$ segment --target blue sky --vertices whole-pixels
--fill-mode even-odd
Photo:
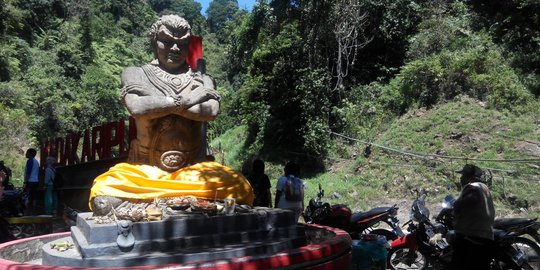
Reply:
[[[247,11],[251,11],[256,1],[257,0],[238,0],[239,8],[249,10]],[[206,15],[206,9],[208,8],[209,4],[212,0],[194,0],[197,2],[201,3],[202,7],[201,13],[204,15]]]

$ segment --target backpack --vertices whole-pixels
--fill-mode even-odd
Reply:
[[[285,199],[288,201],[302,201],[304,197],[303,190],[303,184],[301,180],[300,179],[293,176],[287,176],[287,180],[285,186]]]

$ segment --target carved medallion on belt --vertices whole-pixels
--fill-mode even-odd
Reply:
[[[178,151],[167,151],[162,154],[160,158],[160,164],[162,168],[163,169],[167,171],[175,171],[187,165],[188,155],[187,153]]]

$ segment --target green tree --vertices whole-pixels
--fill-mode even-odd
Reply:
[[[19,4],[17,0],[5,0],[0,3],[0,36],[4,36],[8,34],[12,34],[17,33],[23,29],[24,23],[23,18],[24,20],[24,14],[22,10],[18,8]]]
[[[487,29],[493,37],[494,42],[501,45],[504,49],[505,56],[510,59],[511,66],[518,71],[522,79],[533,94],[540,96],[540,52],[540,2],[533,0],[495,0],[491,1],[483,0],[468,1],[476,15],[474,19],[476,30],[483,29]]]
[[[89,11],[85,11],[83,15],[80,20],[81,34],[80,39],[80,43],[82,46],[82,60],[85,65],[90,64],[95,56],[95,52],[92,46],[93,39],[92,28],[92,21],[93,14]]]
[[[403,66],[398,76],[394,79],[393,86],[399,89],[400,95],[394,97],[404,101],[402,111],[410,107],[430,107],[438,103],[450,100],[459,95],[465,94],[483,101],[487,101],[489,106],[499,109],[516,110],[522,110],[531,100],[531,96],[526,89],[514,70],[510,67],[499,46],[493,43],[489,34],[483,31],[475,32],[472,27],[474,23],[470,20],[469,11],[463,3],[459,2],[447,5],[443,5],[436,16],[426,18],[419,26],[419,33],[412,38],[411,49],[408,54],[410,61]]]
[[[216,33],[220,31],[228,21],[230,21],[233,19],[234,15],[239,9],[237,0],[213,0],[210,4],[206,12],[207,16],[207,21],[209,28],[210,32]]]
[[[184,18],[189,22],[192,27],[192,31],[197,34],[202,34],[205,24],[205,18],[202,16],[201,11],[202,7],[200,3],[193,0],[151,0],[149,2],[154,11],[161,15],[175,14]]]

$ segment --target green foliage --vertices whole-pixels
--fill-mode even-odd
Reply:
[[[486,29],[492,36],[494,41],[503,47],[505,57],[509,59],[511,66],[517,70],[524,81],[528,89],[538,97],[540,94],[540,71],[538,68],[540,65],[540,31],[540,4],[538,1],[526,0],[497,0],[493,1],[481,0],[469,2],[475,15],[474,20],[476,29]]]
[[[244,17],[242,21],[237,28],[232,31],[230,35],[229,44],[227,54],[229,65],[227,69],[227,76],[233,87],[240,88],[244,81],[243,74],[246,74],[249,67],[251,66],[253,53],[260,42],[259,39],[265,36],[265,26],[271,17],[269,6],[263,2],[259,2],[254,8],[253,12]]]
[[[215,157],[217,161],[240,171],[243,161],[247,159],[244,148],[244,144],[246,137],[246,126],[240,125],[230,129],[226,132],[220,136],[211,141],[210,146]]]
[[[237,0],[214,0],[210,3],[206,13],[210,32],[215,33],[220,31],[228,21],[230,21],[233,19],[234,15],[239,9]]]
[[[25,84],[24,84],[19,81],[10,81],[8,82],[0,82],[0,103],[7,108],[13,109],[17,109],[24,108],[29,102],[27,93],[28,91]]]
[[[30,0],[26,1],[20,1],[18,4],[18,8],[23,11],[25,23],[24,30],[21,34],[23,34],[25,39],[33,44],[34,36],[32,36],[33,32],[39,29],[48,29],[57,26],[57,18],[62,17],[63,13],[63,7],[61,1],[53,0]]]
[[[192,27],[192,31],[196,34],[198,33],[202,33],[205,25],[205,20],[201,13],[202,7],[200,3],[192,0],[150,0],[149,3],[154,11],[158,13],[159,16],[164,15],[175,14],[184,18],[189,22]]]
[[[4,161],[7,167],[11,168],[13,173],[14,183],[18,185],[22,184],[22,176],[24,160],[24,151],[33,142],[31,134],[29,122],[30,122],[29,117],[23,110],[6,106],[4,105],[3,100],[0,103],[0,111],[2,112],[0,115],[0,160]],[[4,83],[0,83],[0,94],[4,94],[6,89]]]
[[[532,98],[513,70],[508,67],[496,47],[488,42],[484,43],[480,42],[476,47],[453,51],[444,51],[439,54],[413,61],[405,65],[399,75],[401,84],[400,89],[407,105],[432,106],[440,102],[451,99],[460,94],[466,94],[480,100],[489,101],[489,105],[501,109],[518,110]]]
[[[9,37],[4,40],[0,40],[0,81],[8,81],[12,79],[16,79],[20,77],[25,70],[26,72],[27,65],[30,60],[29,55],[29,46],[27,42],[19,38],[15,37]]]
[[[416,33],[422,10],[420,4],[425,1],[413,1],[401,0],[397,1],[389,0],[380,1],[370,0],[357,1],[366,17],[366,23],[363,24],[363,34],[370,42],[359,51],[358,59],[353,67],[354,81],[358,83],[367,84],[375,80],[388,80],[397,73],[398,69],[403,63],[409,42],[409,38]]]
[[[23,21],[24,16],[22,10],[17,8],[19,0],[5,0],[0,3],[0,36],[4,36],[6,34],[11,34],[19,32],[24,26]]]
[[[81,35],[79,39],[82,46],[82,59],[84,64],[88,64],[92,62],[95,56],[95,52],[92,46],[93,39],[92,32],[92,26],[93,16],[89,11],[84,13],[80,21]]]
[[[411,47],[408,54],[410,61],[403,66],[400,72],[391,85],[401,91],[400,98],[404,99],[402,110],[412,107],[431,106],[451,99],[460,94],[465,94],[480,100],[487,101],[489,105],[501,109],[520,110],[532,99],[514,70],[509,67],[507,62],[502,55],[500,48],[493,43],[490,36],[484,32],[474,32],[472,28],[469,14],[464,4],[457,2],[449,6],[443,5],[443,11],[423,21],[419,26],[419,33],[412,38]]]
[[[249,138],[253,138],[252,144],[253,150],[269,147],[287,148],[291,152],[302,152],[311,155],[319,155],[325,152],[325,143],[329,137],[326,132],[328,125],[328,100],[326,88],[329,80],[324,70],[318,70],[298,69],[303,63],[302,41],[295,23],[283,24],[279,32],[275,34],[269,33],[259,35],[260,45],[253,53],[250,76],[242,89],[242,115],[247,119]]]
[[[151,8],[147,1],[141,0],[96,0],[92,2],[95,6],[97,13],[106,13],[111,14],[114,19],[115,24],[125,31],[138,36],[145,35],[149,28],[156,18],[156,14]],[[109,34],[118,35],[117,31]]]
[[[340,105],[334,109],[335,118],[341,120],[340,126],[334,127],[348,134],[362,138],[367,141],[372,139],[382,130],[384,130],[384,125],[394,119],[399,112],[394,109],[401,108],[402,104],[393,104],[392,102],[402,100],[400,93],[391,93],[395,88],[377,83],[373,83],[368,85],[362,85],[352,88],[347,96]]]
[[[306,69],[301,71],[297,88],[298,94],[301,98],[300,103],[300,113],[299,118],[304,123],[300,127],[299,133],[303,142],[303,149],[308,155],[323,156],[326,154],[330,143],[329,124],[329,108],[330,102],[327,94],[327,90],[329,79],[328,75],[324,69],[312,70]]]
[[[410,61],[437,54],[445,50],[450,51],[459,50],[468,47],[473,47],[477,45],[474,42],[475,37],[471,28],[471,22],[470,15],[464,3],[460,2],[456,2],[452,4],[436,5],[423,8],[427,14],[425,19],[418,25],[418,32],[410,38],[410,45],[407,51],[407,59]],[[481,38],[486,39],[485,33]],[[487,43],[486,40],[481,42]]]

